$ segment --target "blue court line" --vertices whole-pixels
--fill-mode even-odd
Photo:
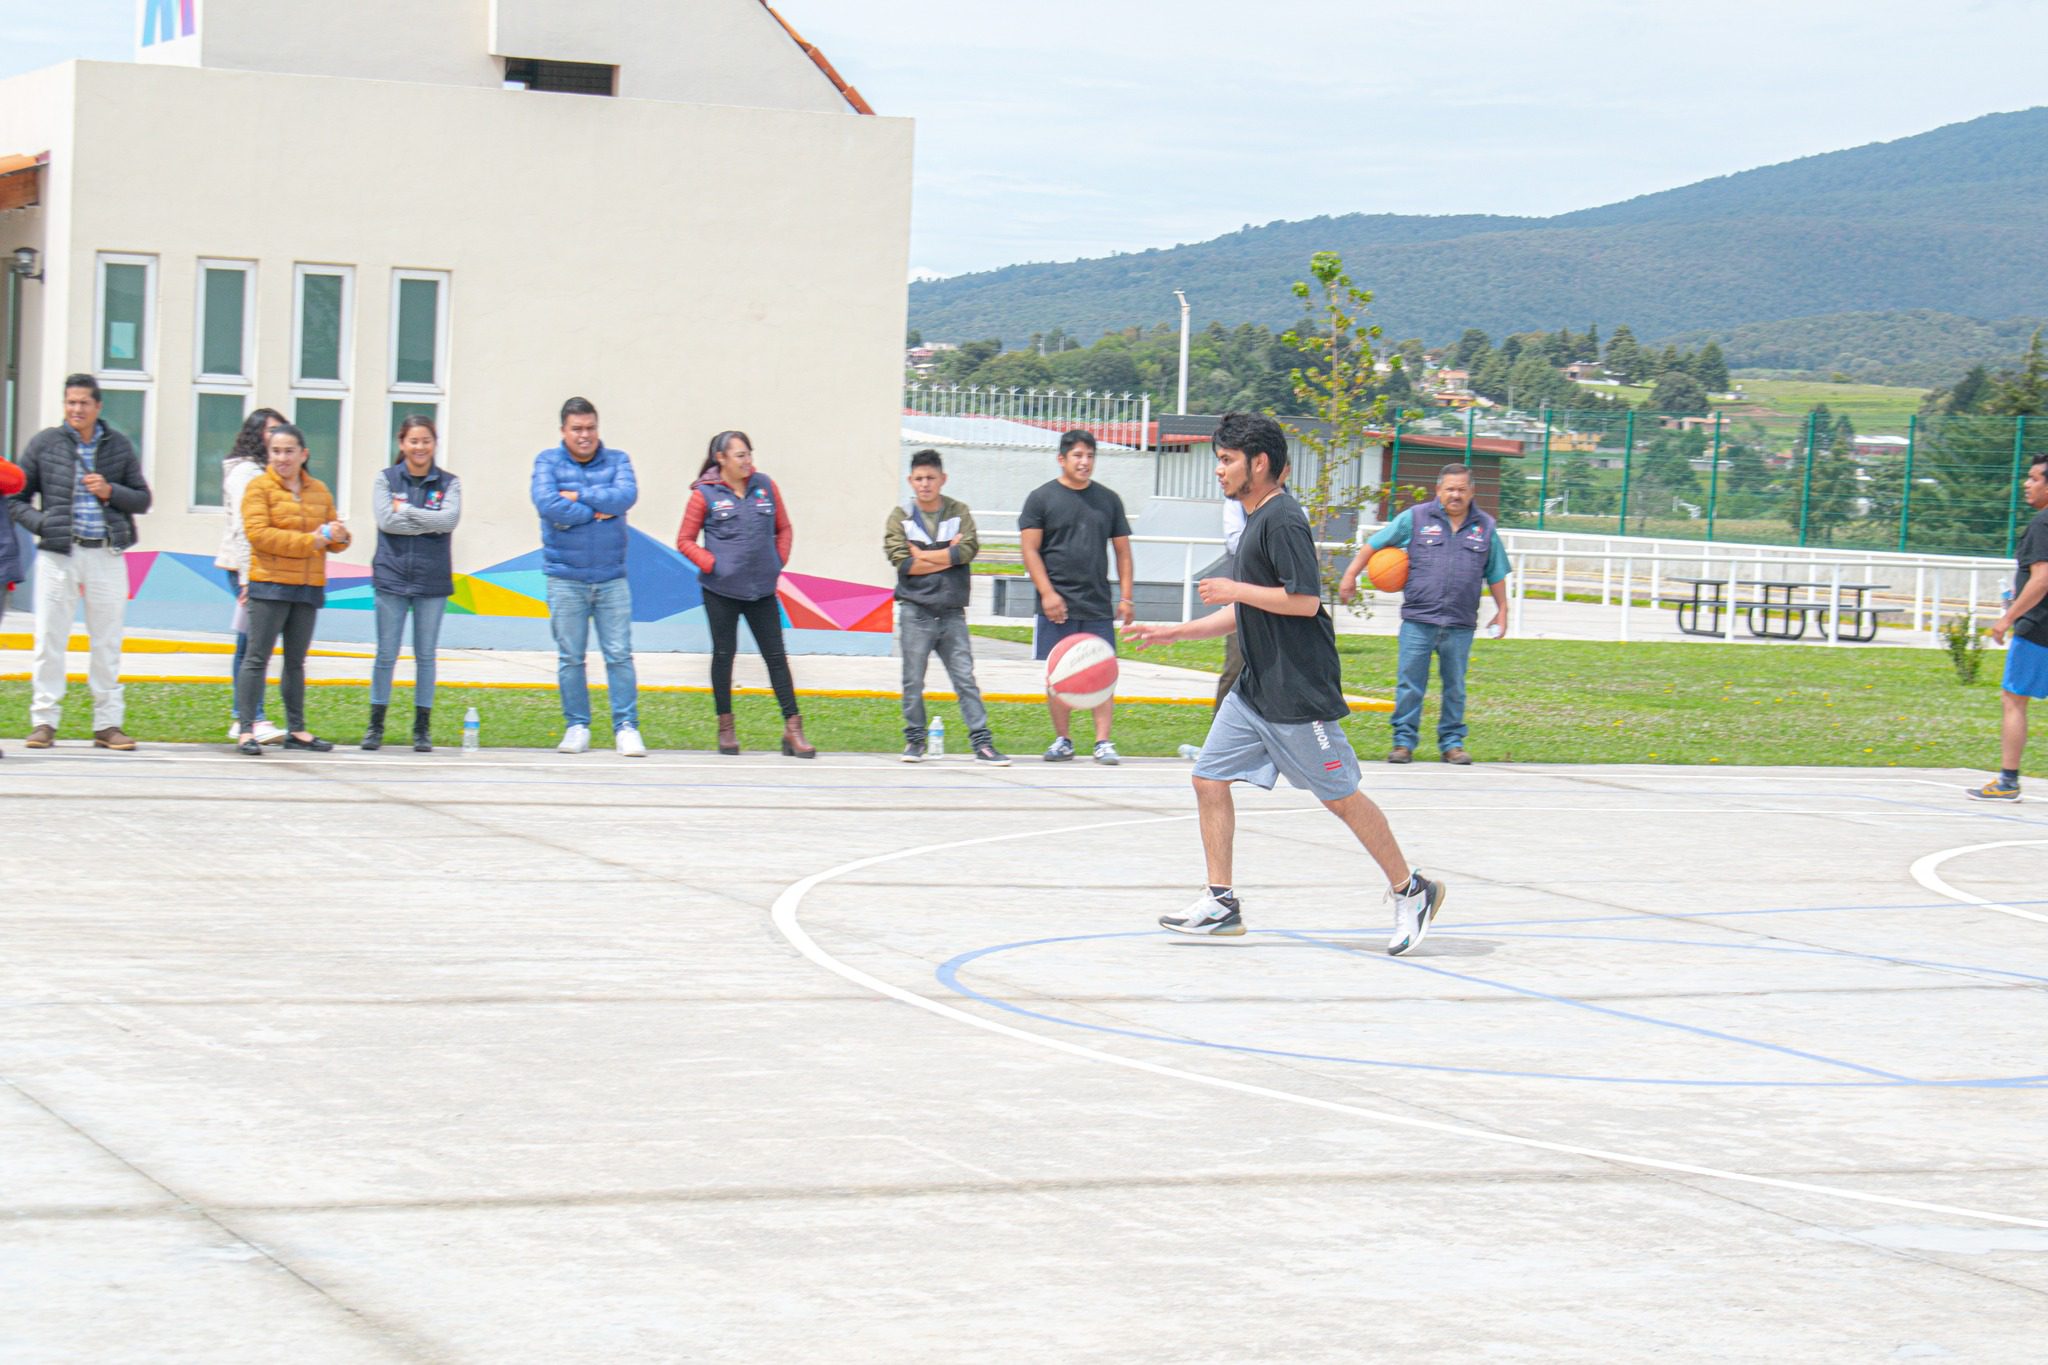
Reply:
[[[2031,828],[2048,828],[2048,820],[2030,818],[1985,805],[1970,808],[1978,817],[1987,820],[2018,824]],[[1954,807],[1925,801],[1914,801],[1865,794],[1861,799],[1888,806],[1923,812],[1953,814]]]
[[[1562,939],[1575,942],[1597,941],[1697,947],[1711,949],[1730,949],[1800,955],[1850,957],[1885,964],[1969,972],[2013,978],[2017,981],[2048,984],[2048,976],[1975,965],[1949,963],[1813,945],[1767,944],[1734,944],[1710,941],[1618,935],[1543,934],[1501,930],[1497,932],[1504,937]],[[1371,931],[1341,931],[1363,935]]]
[[[1668,923],[1678,920],[1694,920],[1777,915],[1967,909],[1973,907],[1954,901],[1944,900],[1935,902],[1789,907],[1726,911],[1671,912],[1667,913],[1633,912],[1613,915],[1473,922],[1459,920],[1458,932],[1470,929],[1644,921]],[[2007,900],[1998,903],[2009,906],[2048,905],[2048,899]],[[1555,884],[1568,885],[1576,884],[1566,880]]]
[[[1046,1013],[986,994],[961,980],[960,971],[978,959],[999,953],[1060,944],[1131,938],[1158,939],[1167,936],[1164,931],[1143,930],[1040,938],[969,950],[939,965],[934,972],[939,983],[957,994],[1003,1012],[1076,1029],[1151,1042],[1291,1060],[1323,1062],[1387,1069],[1525,1079],[1560,1080],[1595,1083],[1719,1089],[1903,1088],[2038,1089],[2048,1076],[1923,1081],[1907,1078],[1858,1081],[1730,1080],[1562,1073],[1401,1061],[1303,1052],[1241,1044],[1222,1043],[1089,1022]],[[1751,945],[1729,944],[1715,947],[1746,951]],[[1366,934],[1367,930],[1340,930],[1333,934]]]
[[[1792,1057],[1897,1082],[1920,1084],[1919,1079],[1819,1054],[1699,1026],[1607,1006],[1432,965],[1407,957],[1358,954],[1355,949],[1294,931],[1274,931],[1282,936],[1323,948],[1471,984],[1613,1018],[1660,1027]]]

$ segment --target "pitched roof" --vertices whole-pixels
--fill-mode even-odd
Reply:
[[[761,0],[763,7],[834,85],[851,108],[858,114],[872,115],[874,111],[856,89],[843,78],[820,50],[804,39],[790,23],[766,0]]]

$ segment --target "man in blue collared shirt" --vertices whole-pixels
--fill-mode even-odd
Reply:
[[[1437,660],[1443,687],[1437,739],[1444,762],[1469,765],[1464,717],[1465,678],[1475,632],[1482,588],[1492,595],[1497,611],[1490,630],[1496,639],[1507,634],[1508,606],[1505,581],[1510,569],[1494,518],[1473,504],[1472,475],[1467,465],[1451,464],[1440,471],[1434,500],[1404,511],[1369,539],[1340,579],[1340,599],[1348,603],[1355,597],[1357,580],[1373,550],[1403,546],[1409,554],[1409,576],[1403,592],[1391,763],[1412,762],[1433,657]]]

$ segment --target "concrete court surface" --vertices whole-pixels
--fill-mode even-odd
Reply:
[[[1177,941],[1151,927],[1195,892],[1200,872],[1184,763],[973,768],[860,757],[378,754],[251,760],[203,749],[8,751],[0,777],[0,1358],[10,1361],[1424,1361],[2041,1359],[2048,1311],[2048,823],[2039,804],[1984,809],[1961,800],[1962,772],[1423,766],[1366,771],[1413,857],[1452,885],[1437,931],[1413,958],[1387,959],[1380,885],[1342,828],[1299,792],[1241,792],[1238,883],[1254,932],[1236,941]]]

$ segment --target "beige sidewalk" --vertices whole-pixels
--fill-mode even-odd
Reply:
[[[123,682],[228,682],[232,663],[232,641],[214,636],[130,632],[124,644]],[[901,690],[901,660],[894,656],[801,655],[791,659],[800,695],[828,697],[899,697]],[[446,686],[553,688],[557,663],[553,652],[464,649],[441,649],[437,682]],[[976,637],[976,676],[987,701],[1034,702],[1044,697],[1043,668],[1022,644]],[[1216,675],[1125,658],[1120,661],[1119,700],[1128,703],[1207,705],[1214,699]],[[647,652],[635,655],[640,687],[644,692],[708,692],[709,655]],[[368,683],[374,654],[360,645],[315,643],[306,667],[312,686]],[[31,639],[23,632],[0,633],[0,682],[27,679]],[[759,656],[743,649],[735,663],[735,688],[744,694],[769,694],[768,678]],[[927,669],[927,698],[955,701],[936,657]],[[73,635],[66,668],[75,683],[85,681],[85,636]],[[1353,710],[1390,711],[1392,702],[1353,696]],[[400,654],[395,681],[407,686],[414,676],[410,654]],[[594,683],[602,682],[602,660],[593,649],[587,669]]]

